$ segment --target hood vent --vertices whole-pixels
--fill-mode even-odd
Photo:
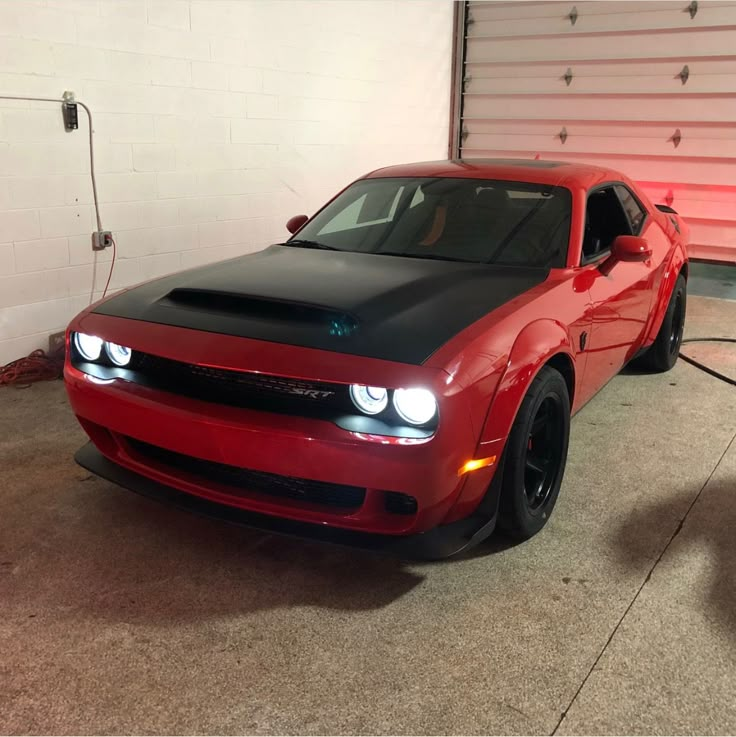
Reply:
[[[187,288],[178,288],[173,290],[160,300],[161,305],[181,307],[212,314],[224,314],[254,319],[330,326],[339,335],[349,334],[354,331],[358,323],[357,319],[350,314],[316,305],[294,301],[272,299],[217,291]]]

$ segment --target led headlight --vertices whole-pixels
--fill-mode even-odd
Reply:
[[[75,348],[84,359],[88,361],[94,361],[99,358],[102,350],[103,340],[98,337],[82,333],[76,331],[73,338]]]
[[[132,350],[125,346],[110,342],[105,342],[105,348],[108,355],[113,364],[120,367],[126,366],[130,361],[132,354]]]
[[[435,415],[437,411],[437,403],[435,397],[429,390],[420,388],[412,388],[408,389],[397,389],[393,395],[393,400],[395,408],[400,417],[407,422],[414,425],[421,425],[430,421]]]
[[[350,395],[353,402],[360,411],[369,415],[374,415],[383,411],[388,406],[388,393],[386,388],[360,385],[350,385]]]

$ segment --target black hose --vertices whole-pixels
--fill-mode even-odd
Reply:
[[[730,377],[720,373],[709,367],[695,360],[681,352],[679,355],[683,360],[714,377],[734,386],[736,386],[736,379]],[[695,338],[683,339],[681,343],[708,342],[721,342],[736,343],[736,338],[710,337],[704,338]]]

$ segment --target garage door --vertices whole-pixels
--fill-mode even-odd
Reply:
[[[736,2],[662,0],[653,2],[468,2],[458,7],[456,120],[453,129],[452,153],[466,158],[508,156],[590,162],[619,168],[643,186],[655,203],[670,204],[688,220],[692,230],[692,257],[736,263]]]

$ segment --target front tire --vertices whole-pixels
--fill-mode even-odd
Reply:
[[[652,372],[665,372],[673,368],[678,358],[684,330],[687,295],[687,282],[681,274],[677,280],[674,288],[660,329],[654,342],[641,357],[638,362],[641,367]]]
[[[521,405],[508,439],[500,504],[499,527],[516,540],[527,540],[540,531],[548,521],[558,497],[567,459],[570,425],[570,400],[567,385],[562,375],[550,366],[544,366],[534,379]]]

